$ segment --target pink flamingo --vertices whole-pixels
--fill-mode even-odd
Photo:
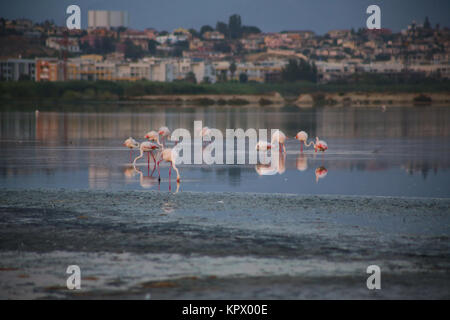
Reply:
[[[144,137],[149,141],[157,144],[158,145],[158,149],[160,149],[164,148],[163,144],[160,143],[159,137],[159,133],[155,131],[151,130],[153,131],[149,131]],[[152,152],[152,156],[156,167],[156,160]],[[148,157],[148,161],[150,161],[149,159]]]
[[[161,146],[163,146],[162,145],[159,140],[159,133],[153,130],[146,133],[147,134],[143,137],[150,141],[154,142]]]
[[[163,149],[161,155],[161,159],[157,162],[158,174],[158,181],[160,181],[160,173],[159,164],[161,161],[165,161],[170,163],[171,165],[169,168],[169,182],[171,178],[171,171],[172,167],[173,167],[177,174],[177,183],[181,182],[180,181],[180,176],[178,168],[175,165],[176,157],[176,153],[170,148],[166,149]]]
[[[325,141],[321,140],[320,141],[318,137],[316,137],[316,143],[315,141],[314,146],[315,152],[319,151],[324,152],[328,149],[327,143]]]
[[[309,143],[307,143],[308,138],[308,134],[304,131],[301,131],[297,133],[295,137],[296,140],[300,141],[300,151],[303,152],[303,145],[304,143],[305,147],[309,147],[312,143],[313,145],[313,141],[312,141]]]
[[[272,137],[271,141],[272,145],[276,145],[278,143],[281,152],[281,145],[283,148],[283,152],[285,153],[286,151],[285,146],[286,136],[282,131],[278,130],[276,130],[272,136]]]
[[[170,131],[168,128],[169,127],[164,126],[160,128],[159,127],[158,133],[161,137],[162,138],[161,141],[164,146],[165,142],[165,141],[167,137],[169,137],[171,132]]]
[[[132,161],[132,149],[137,148],[139,148],[139,144],[134,138],[130,137],[124,141],[123,146],[124,146],[130,149],[130,164]]]
[[[266,141],[261,140],[256,144],[255,149],[257,151],[264,151],[263,156],[265,161],[265,158],[267,151],[272,149],[273,147],[274,146],[270,143]]]
[[[135,158],[133,162],[133,166],[135,166],[137,160],[143,157],[145,151],[146,153],[147,151],[148,169],[149,172],[150,164],[150,153],[154,161],[156,168],[156,161],[155,157],[153,153],[154,152],[160,149],[160,145],[154,143],[150,141],[145,141],[140,144],[140,155]]]

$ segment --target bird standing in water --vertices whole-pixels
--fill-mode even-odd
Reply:
[[[130,164],[132,161],[132,149],[137,148],[139,148],[139,144],[134,138],[130,137],[124,141],[123,145],[128,148],[130,149]]]
[[[171,133],[168,127],[164,126],[160,128],[159,127],[158,133],[161,137],[161,142],[164,146],[165,144],[166,138],[170,136]]]
[[[313,144],[313,141],[312,141],[309,143],[307,143],[308,138],[308,134],[304,131],[301,131],[296,134],[295,139],[300,141],[300,151],[303,152],[303,145],[304,143],[305,147],[308,147]]]
[[[281,152],[281,145],[283,149],[283,152],[286,152],[285,145],[286,138],[285,134],[281,131],[279,130],[277,130],[273,133],[271,141],[272,145],[276,145],[278,143]]]
[[[320,141],[318,137],[316,137],[316,143],[315,141],[314,146],[315,152],[319,151],[324,152],[328,149],[327,143],[325,141],[321,140]]]
[[[148,172],[149,171],[150,165],[150,155],[151,155],[156,167],[156,160],[153,152],[157,152],[161,147],[161,145],[159,145],[150,141],[145,141],[140,144],[140,155],[135,158],[133,162],[133,166],[135,166],[137,160],[143,157],[145,151],[146,153],[147,151],[148,168]]]
[[[175,165],[176,157],[176,153],[170,148],[166,149],[163,149],[161,155],[161,159],[157,162],[158,174],[158,179],[160,182],[160,173],[159,164],[161,161],[165,161],[170,163],[171,165],[169,168],[169,182],[171,177],[171,172],[172,166],[175,171],[176,171],[177,175],[177,183],[181,182],[180,181],[180,176],[178,168]]]

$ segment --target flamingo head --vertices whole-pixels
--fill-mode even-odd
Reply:
[[[302,131],[301,131],[296,134],[295,139],[299,140],[300,141],[306,141],[308,138],[308,136],[306,132]]]

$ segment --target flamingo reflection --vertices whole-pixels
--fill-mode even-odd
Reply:
[[[296,162],[296,166],[297,170],[302,171],[308,170],[306,169],[308,168],[307,157],[302,153],[301,153],[297,155]]]
[[[260,175],[269,175],[282,174],[285,172],[286,168],[285,161],[286,163],[286,153],[279,153],[279,156],[272,163],[268,164],[258,164],[254,167],[259,176]]]
[[[134,166],[133,168],[136,173],[139,174],[140,184],[142,188],[148,189],[158,184],[159,187],[159,185],[156,177],[150,176],[152,175],[146,176],[143,173],[143,172]]]
[[[315,171],[316,181],[317,184],[320,178],[321,179],[325,178],[328,172],[328,171],[325,167],[321,166],[322,167],[318,167]]]

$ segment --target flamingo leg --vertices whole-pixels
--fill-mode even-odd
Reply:
[[[161,179],[160,176],[160,171],[159,164],[161,161],[160,159],[157,163],[158,175],[158,181],[159,183]]]
[[[172,162],[170,163],[169,172],[169,182],[171,180],[171,176]]]
[[[284,142],[282,145],[283,145],[283,153],[286,153],[286,150]]]
[[[132,161],[132,149],[130,149],[130,164]]]
[[[300,151],[303,152],[303,144],[301,143],[300,147]]]
[[[153,159],[154,163],[154,166],[151,174],[152,176],[155,170],[157,165],[156,164],[156,160],[152,151],[151,155]]]

